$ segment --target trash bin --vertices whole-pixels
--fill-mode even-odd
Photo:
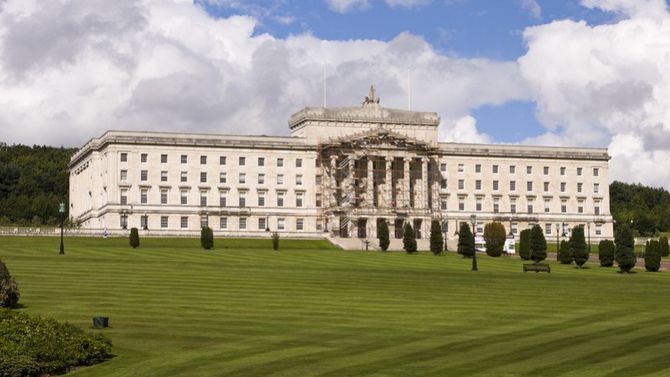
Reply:
[[[93,317],[93,327],[96,328],[107,328],[109,325],[109,317],[105,317],[100,316],[96,317]]]

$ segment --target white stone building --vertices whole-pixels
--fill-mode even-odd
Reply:
[[[533,224],[540,224],[550,243],[564,230],[583,223],[592,242],[612,237],[612,219],[609,209],[607,149],[540,147],[492,144],[441,143],[437,141],[438,114],[382,108],[372,90],[362,106],[342,108],[305,108],[289,118],[290,137],[217,135],[116,131],[109,131],[85,144],[72,158],[70,164],[70,215],[89,231],[117,233],[133,226],[150,235],[197,235],[204,224],[210,226],[216,235],[264,237],[275,231],[286,237],[327,237],[347,247],[361,247],[366,239],[376,246],[376,224],[383,218],[389,225],[393,248],[401,248],[401,226],[409,221],[417,231],[420,247],[427,248],[431,219],[440,220],[452,248],[456,245],[458,224],[477,214],[477,233],[481,233],[486,222],[501,221],[514,235]]]

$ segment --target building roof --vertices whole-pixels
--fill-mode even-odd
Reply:
[[[366,103],[359,107],[335,107],[331,108],[319,107],[307,107],[293,114],[289,119],[288,123],[290,130],[307,121],[326,121],[356,123],[373,123],[394,124],[417,125],[438,127],[440,122],[438,114],[434,112],[423,112],[395,109],[381,107],[378,103]]]

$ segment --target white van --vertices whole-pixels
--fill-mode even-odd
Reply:
[[[509,234],[511,235],[508,235],[503,248],[503,254],[511,255],[515,254],[515,238],[513,234]]]

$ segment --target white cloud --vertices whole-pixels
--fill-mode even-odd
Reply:
[[[453,127],[449,128],[444,128],[443,137],[441,138],[445,141],[453,142],[476,143],[490,143],[492,140],[489,135],[477,131],[476,124],[476,119],[469,115],[456,120]]]
[[[520,4],[523,9],[529,12],[529,13],[533,18],[537,19],[541,19],[542,15],[542,10],[540,6],[537,2],[536,0],[520,0]]]
[[[368,8],[370,5],[369,0],[326,0],[327,3],[330,9],[336,12],[342,13],[346,13],[352,11],[352,10]]]
[[[582,0],[581,2],[583,6],[592,9],[597,8],[607,12],[612,12],[620,14],[624,16],[638,17],[661,18],[667,17],[667,5],[665,0]]]
[[[431,3],[433,1],[431,0],[385,0],[388,5],[392,7],[410,8],[414,8],[426,5]]]

